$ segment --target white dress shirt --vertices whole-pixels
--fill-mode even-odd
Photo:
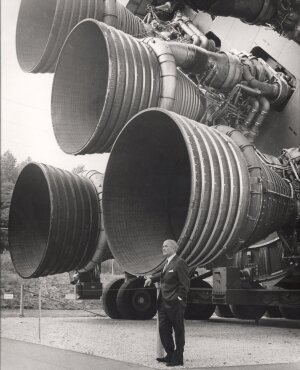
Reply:
[[[173,254],[173,255],[167,258],[167,263],[165,265],[165,269],[174,257],[175,257],[176,253]]]

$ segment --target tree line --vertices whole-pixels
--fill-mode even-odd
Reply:
[[[32,160],[29,156],[23,161],[19,163],[12,153],[8,149],[1,157],[1,196],[0,209],[1,213],[0,228],[0,244],[1,254],[4,249],[8,249],[7,230],[8,226],[9,210],[13,189],[19,174],[26,165],[32,161]]]

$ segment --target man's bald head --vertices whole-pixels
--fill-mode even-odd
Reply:
[[[163,248],[162,246],[163,251],[163,255],[167,256],[167,257],[172,255],[177,252],[177,251],[179,247],[176,241],[171,239],[170,239],[163,241]]]

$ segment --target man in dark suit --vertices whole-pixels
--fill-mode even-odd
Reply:
[[[184,317],[184,313],[187,302],[187,295],[189,290],[190,282],[187,263],[182,258],[176,255],[178,244],[173,240],[166,240],[163,244],[162,249],[163,255],[167,257],[164,267],[161,273],[148,277],[145,282],[145,287],[154,282],[160,281],[161,285],[160,292],[158,298],[158,309],[159,331],[162,344],[167,354],[165,357],[157,358],[157,361],[164,362],[169,366],[176,366],[183,365],[183,356],[185,340]],[[172,333],[173,329],[175,338],[176,350],[175,349]]]

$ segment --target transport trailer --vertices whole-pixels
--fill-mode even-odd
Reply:
[[[8,231],[11,255],[16,271],[25,279],[71,271],[72,282],[77,283],[81,298],[101,295],[104,308],[110,318],[149,319],[155,315],[157,290],[155,286],[144,288],[144,277],[159,271],[164,261],[160,247],[165,239],[175,239],[179,245],[179,254],[190,267],[191,285],[186,312],[186,319],[207,319],[215,312],[218,316],[257,320],[264,315],[300,320],[300,113],[299,2],[278,0],[226,1],[213,0],[163,1],[130,0],[126,2],[92,0],[87,8],[85,1],[43,2],[36,0],[21,0],[16,36],[17,59],[25,73],[54,73],[51,103],[53,129],[58,144],[65,153],[74,155],[110,153],[105,175],[92,170],[78,176],[45,164],[31,162],[21,171],[12,196]],[[115,257],[125,273],[123,278],[112,281],[102,292],[99,270],[102,262]]]

